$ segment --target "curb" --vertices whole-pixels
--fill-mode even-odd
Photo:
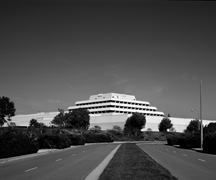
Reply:
[[[98,180],[101,174],[109,163],[120,146],[119,144],[103,161],[87,176],[84,180]]]

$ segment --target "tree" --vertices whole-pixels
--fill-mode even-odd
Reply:
[[[129,117],[126,121],[126,123],[124,127],[124,133],[128,134],[130,133],[135,135],[136,136],[137,136],[139,132],[140,132],[142,128],[144,128],[146,123],[146,119],[145,116],[139,113],[136,112],[132,114],[133,115]]]
[[[210,133],[215,133],[216,131],[216,123],[209,123],[209,124],[205,126],[203,130],[205,134]]]
[[[65,120],[68,126],[74,128],[81,130],[81,133],[83,130],[87,130],[89,128],[90,122],[89,123],[90,119],[89,112],[88,110],[83,108],[78,108],[80,109],[75,109],[71,111],[70,112],[65,114]]]
[[[40,128],[40,123],[35,119],[31,119],[29,123],[29,127],[34,128]]]
[[[31,119],[29,123],[30,130],[31,129],[35,129],[36,128],[40,129],[41,134],[42,133],[44,128],[47,126],[43,123],[41,121],[40,123],[35,119]]]
[[[101,131],[101,127],[97,125],[96,125],[90,129],[92,131],[96,133],[102,132]]]
[[[194,120],[190,121],[190,122],[185,131],[187,133],[199,133],[199,128],[200,130],[199,125],[200,127],[199,120]]]
[[[169,130],[169,132],[176,132],[176,129],[173,127],[172,126]]]
[[[15,115],[15,111],[16,111],[14,104],[14,102],[10,101],[11,100],[7,97],[3,97],[5,96],[1,97],[0,98],[0,127],[1,127],[5,124],[3,123],[8,123],[6,124],[11,125],[7,122],[10,121],[11,121],[11,117]]]
[[[59,127],[65,127],[66,126],[66,122],[64,110],[59,108],[59,110],[58,108],[59,114],[55,116],[53,120],[52,119],[51,123]]]
[[[170,119],[167,117],[166,117],[162,119],[158,126],[159,131],[162,132],[167,132],[167,128],[168,129],[172,128],[173,124],[172,124]]]
[[[113,130],[120,131],[122,131],[121,127],[116,125],[114,125],[113,128]]]

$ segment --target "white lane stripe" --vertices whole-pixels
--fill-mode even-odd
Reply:
[[[62,158],[58,159],[55,161],[59,161],[63,159],[60,159]]]
[[[73,156],[77,155],[75,154],[71,155]]]
[[[31,171],[38,168],[36,167],[29,169],[24,172],[27,172]]]
[[[120,146],[119,144],[114,150],[112,150],[110,154],[96,167],[84,180],[91,180],[95,179],[93,180],[98,180],[99,178],[99,177],[104,170],[107,166],[113,157],[116,152]]]
[[[205,162],[205,160],[201,159],[197,159],[200,161]]]
[[[176,151],[172,151],[175,153],[176,153]]]
[[[183,156],[188,156],[185,154],[183,154]]]

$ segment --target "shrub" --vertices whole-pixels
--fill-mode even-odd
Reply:
[[[114,129],[111,129],[107,130],[107,132],[114,136],[123,136],[123,131],[121,131]]]
[[[203,142],[203,148],[204,152],[212,153],[216,153],[216,133],[210,133],[206,135]]]
[[[72,134],[68,135],[68,136],[71,142],[71,145],[84,145],[86,140],[85,141],[85,137],[83,135],[79,135]]]
[[[51,135],[45,134],[41,134],[40,136],[39,134],[38,141],[38,145],[40,149],[53,149],[53,148],[57,149],[61,149],[65,148],[70,147],[71,143],[71,142],[68,136],[64,134],[55,134]]]
[[[201,139],[200,138],[200,134],[196,133],[186,133],[182,135],[179,140],[179,144],[181,148],[198,148],[200,147],[200,143]]]
[[[24,155],[38,152],[38,148],[35,141],[29,137],[27,133],[25,132],[20,131],[16,130],[3,130],[5,131],[1,132],[0,139],[0,158],[6,158],[16,156]]]
[[[167,144],[170,145],[179,145],[180,143],[180,139],[182,135],[183,134],[177,133],[169,133],[167,136]]]
[[[112,137],[109,133],[103,133],[105,132],[98,133],[88,132],[84,134],[86,141],[86,143],[92,143],[107,142],[113,142],[113,138]]]

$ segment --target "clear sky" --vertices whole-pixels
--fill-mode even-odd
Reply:
[[[17,114],[27,114],[31,113],[55,111],[59,108],[65,109],[74,105],[76,101],[89,99],[90,95],[110,92],[135,95],[137,100],[149,101],[152,106],[156,106],[158,110],[175,117],[197,118],[197,112],[192,112],[191,109],[199,109],[199,80],[202,79],[203,95],[203,119],[216,119],[216,38],[216,2],[197,2],[143,1],[116,1],[100,3],[96,2],[76,1],[35,1],[26,2],[16,2],[0,3],[0,96],[8,96],[15,104]]]

